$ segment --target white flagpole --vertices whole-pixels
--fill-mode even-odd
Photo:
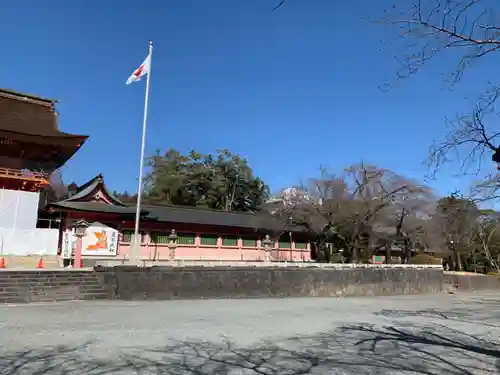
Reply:
[[[136,211],[135,219],[134,238],[132,249],[131,263],[135,265],[140,265],[140,253],[141,239],[139,233],[140,216],[141,208],[141,203],[143,187],[143,177],[144,159],[147,128],[147,118],[148,108],[149,90],[151,73],[152,57],[153,46],[152,41],[149,41],[149,71],[147,72],[146,83],[146,90],[145,95],[144,110],[142,132],[139,175]]]

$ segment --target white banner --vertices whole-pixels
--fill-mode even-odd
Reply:
[[[63,232],[62,245],[61,253],[63,259],[71,259],[74,252],[76,248],[76,238],[73,234],[75,230],[70,230],[68,229]]]
[[[118,248],[118,231],[113,228],[97,223],[88,227],[84,237],[82,237],[82,256],[87,257],[103,257],[116,256]],[[63,235],[62,248],[62,257],[69,260],[76,250],[77,240],[73,230],[66,230]]]

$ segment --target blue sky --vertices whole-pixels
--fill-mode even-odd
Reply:
[[[184,152],[194,149],[204,152],[227,148],[247,158],[256,173],[276,190],[317,174],[320,164],[335,171],[362,160],[416,178],[422,177],[427,169],[422,165],[430,143],[445,132],[444,117],[469,108],[470,98],[479,93],[488,68],[476,69],[452,92],[443,84],[441,73],[450,71],[450,59],[444,58],[430,65],[422,72],[385,93],[378,88],[385,80],[394,78],[397,67],[392,55],[380,41],[390,37],[390,30],[368,21],[379,16],[391,1],[290,0],[278,11],[270,11],[278,0],[166,0],[162,1],[30,0],[6,0],[0,2],[0,52],[0,86],[59,99],[60,128],[67,132],[90,135],[89,141],[63,169],[64,181],[81,183],[102,171],[111,189],[135,191],[137,182],[145,81],[127,87],[124,82],[146,56],[149,38],[154,41],[147,146],[147,154],[172,147]],[[467,187],[469,181],[451,178],[452,165],[431,184],[442,194]]]

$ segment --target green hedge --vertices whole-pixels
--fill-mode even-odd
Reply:
[[[412,257],[410,262],[411,264],[426,265],[441,265],[442,263],[440,258],[437,258],[432,256],[428,254],[418,254],[413,257]]]

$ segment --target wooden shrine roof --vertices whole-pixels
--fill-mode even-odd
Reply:
[[[42,171],[49,173],[65,164],[87,140],[88,136],[71,134],[60,131],[58,124],[58,114],[55,106],[56,100],[44,98],[29,94],[25,94],[5,89],[0,89],[0,155],[5,156],[11,165],[3,165],[3,167],[28,169],[34,171]]]
[[[141,220],[153,222],[160,222],[181,223],[249,229],[254,230],[264,230],[278,232],[285,230],[293,232],[307,232],[306,228],[301,226],[286,227],[272,215],[266,212],[248,213],[223,211],[182,206],[168,205],[150,205],[146,204],[141,207]],[[122,203],[106,188],[102,175],[98,175],[88,182],[81,186],[73,196],[65,200],[49,204],[47,208],[54,211],[79,211],[115,214],[132,218],[135,214],[136,206]]]
[[[58,114],[55,105],[58,101],[29,94],[25,94],[10,90],[0,88],[0,130],[16,133],[47,137],[70,138],[79,138],[82,143],[88,136],[80,135],[76,135],[60,131],[58,125]]]

